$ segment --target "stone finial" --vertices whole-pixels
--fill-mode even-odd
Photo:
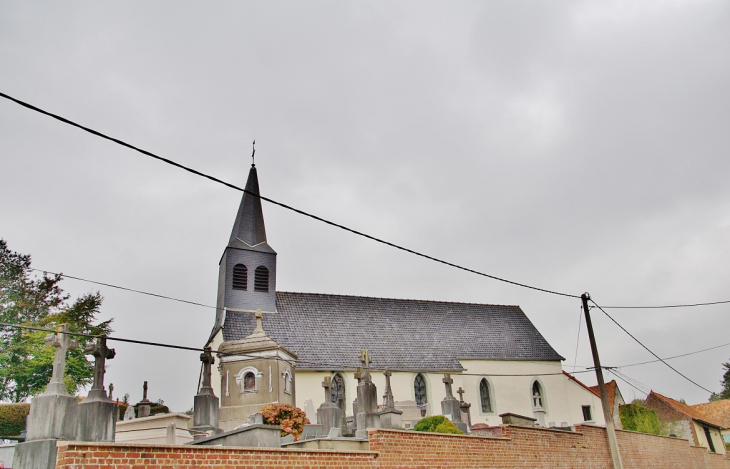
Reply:
[[[67,333],[68,327],[65,323],[57,327],[57,332],[46,336],[44,341],[46,345],[55,347],[55,354],[53,364],[52,377],[50,382],[46,388],[44,395],[55,394],[68,395],[64,378],[66,363],[66,355],[67,351],[76,349],[78,345],[76,341],[71,339]]]
[[[453,397],[452,387],[453,381],[449,373],[447,373],[442,380],[445,385],[447,398],[450,397],[454,398]]]
[[[106,337],[98,337],[96,343],[88,344],[84,352],[94,356],[95,362],[94,368],[93,383],[88,399],[99,400],[108,400],[105,392],[104,385],[105,364],[106,360],[114,358],[116,354],[114,349],[109,349],[106,344]]]

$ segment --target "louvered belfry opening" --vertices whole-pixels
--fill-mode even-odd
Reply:
[[[243,264],[238,264],[233,267],[232,284],[232,288],[236,290],[247,290],[247,267]]]
[[[255,276],[254,291],[259,292],[269,292],[269,270],[264,266],[258,266],[255,271]]]

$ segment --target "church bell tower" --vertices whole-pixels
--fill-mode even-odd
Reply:
[[[217,302],[216,329],[220,327],[224,320],[225,309],[234,310],[259,310],[272,312],[276,310],[275,300],[276,282],[276,252],[268,245],[259,191],[259,186],[256,167],[252,163],[247,181],[230,237],[219,264],[219,273]]]

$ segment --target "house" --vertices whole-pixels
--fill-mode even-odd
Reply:
[[[697,412],[709,420],[718,423],[722,429],[721,431],[722,437],[726,445],[730,445],[730,399],[724,399],[707,403],[692,405],[691,407]]]
[[[721,434],[721,428],[720,424],[702,414],[693,407],[660,394],[652,390],[645,400],[646,407],[655,411],[660,422],[668,426],[670,433],[678,437],[688,439],[691,444],[707,448],[711,452],[725,454],[726,450]]]
[[[267,241],[256,167],[252,165],[229,241],[219,262],[217,314],[207,345],[223,353],[213,371],[213,389],[220,398],[219,426],[224,430],[233,429],[268,402],[288,403],[302,408],[313,421],[316,409],[328,399],[350,415],[351,404],[355,398],[361,352],[368,349],[373,382],[381,394],[385,389],[385,378],[381,372],[389,368],[396,409],[402,410],[402,422],[407,425],[425,416],[441,414],[441,402],[446,396],[444,374],[449,373],[464,402],[470,403],[471,423],[499,424],[501,412],[532,417],[542,426],[567,426],[588,421],[601,426],[605,422],[597,394],[561,370],[563,357],[554,350],[518,306],[431,301],[276,291],[277,255]],[[322,383],[327,377],[332,386],[326,398]]]
[[[605,383],[608,400],[615,429],[623,429],[619,412],[619,406],[625,404],[625,401],[621,393],[615,380]],[[600,397],[598,385],[588,388]]]

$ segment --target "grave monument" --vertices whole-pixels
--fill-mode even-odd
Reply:
[[[462,432],[467,433],[467,425],[461,420],[461,406],[459,401],[453,395],[452,388],[453,380],[450,375],[451,374],[446,373],[442,381],[444,382],[446,390],[446,397],[441,401],[442,414],[451,420]]]
[[[117,405],[107,397],[104,386],[105,362],[109,359],[113,359],[116,351],[107,347],[106,342],[106,337],[98,337],[96,344],[89,344],[85,350],[87,354],[93,355],[95,360],[93,382],[92,387],[87,397],[78,407],[78,439],[82,441],[104,441],[109,442],[114,441],[118,409]],[[113,388],[110,384],[110,393]]]
[[[194,402],[193,425],[192,430],[205,433],[196,433],[194,437],[196,441],[205,438],[207,433],[217,434],[222,431],[218,428],[219,406],[219,399],[214,393],[211,383],[211,368],[215,361],[210,347],[205,347],[204,352],[200,355],[200,359],[203,364],[203,378],[201,388],[194,398]]]

